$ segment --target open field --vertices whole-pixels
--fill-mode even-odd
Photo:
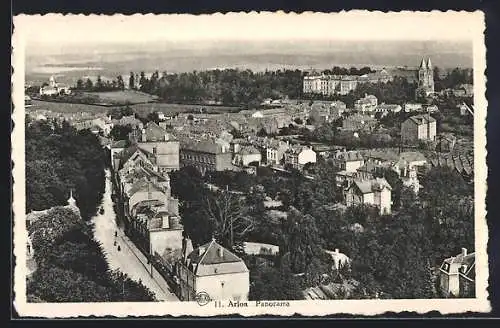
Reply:
[[[150,95],[139,91],[131,90],[124,90],[122,91],[96,92],[82,92],[86,96],[96,96],[100,98],[100,102],[104,103],[115,104],[125,104],[129,103],[132,104],[145,103],[155,101],[159,98],[156,96]]]
[[[237,107],[221,106],[209,106],[197,105],[181,104],[159,103],[149,103],[147,104],[138,104],[130,106],[138,115],[142,116],[146,116],[152,112],[162,112],[165,114],[170,114],[190,112],[199,112],[203,108],[203,113],[217,114],[231,112],[236,112],[241,109]]]
[[[28,110],[48,110],[53,112],[68,113],[86,112],[97,113],[104,113],[108,112],[111,108],[102,106],[83,104],[68,103],[56,102],[52,102],[36,100],[32,100],[32,105]]]

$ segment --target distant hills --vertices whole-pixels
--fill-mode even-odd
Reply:
[[[54,72],[66,79],[73,80],[76,76],[100,74],[104,76],[122,74],[126,74],[130,71],[155,71],[180,72],[197,70],[233,68],[248,69],[256,71],[283,69],[322,69],[337,66],[370,66],[375,68],[401,66],[417,67],[422,57],[431,57],[433,64],[442,68],[461,67],[472,67],[472,43],[463,42],[435,41],[325,41],[296,40],[295,41],[257,42],[231,41],[217,42],[164,42],[124,44],[94,44],[51,47],[28,45],[26,67],[27,79],[41,79]]]

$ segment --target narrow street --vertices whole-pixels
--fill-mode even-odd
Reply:
[[[125,235],[123,231],[117,226],[111,195],[112,191],[112,185],[109,170],[106,170],[106,187],[103,199],[102,206],[104,210],[103,214],[98,213],[92,220],[95,226],[94,231],[94,238],[101,243],[110,267],[113,270],[117,269],[126,274],[132,279],[140,281],[151,290],[159,301],[179,301],[177,297],[171,292],[168,285],[161,275],[153,268],[147,264],[147,259]],[[118,244],[122,250],[118,252]],[[118,236],[114,237],[116,231]],[[153,270],[151,277],[151,269]],[[114,244],[116,240],[116,247]]]

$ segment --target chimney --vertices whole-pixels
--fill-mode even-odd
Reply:
[[[146,142],[147,141],[146,130],[143,128],[141,132],[141,140],[142,142]]]
[[[462,250],[461,255],[465,257],[467,254],[467,249],[466,248],[462,248]]]
[[[223,249],[224,248],[220,247],[218,249],[218,256],[221,258],[223,258]]]
[[[335,254],[339,254],[339,250],[337,247],[335,250]]]

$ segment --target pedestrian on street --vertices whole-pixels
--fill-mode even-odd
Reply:
[[[121,248],[119,244],[118,247],[118,251],[121,251]]]
[[[114,246],[118,245],[117,244],[116,239],[114,242]]]
[[[117,237],[117,231],[115,231],[115,237]]]

